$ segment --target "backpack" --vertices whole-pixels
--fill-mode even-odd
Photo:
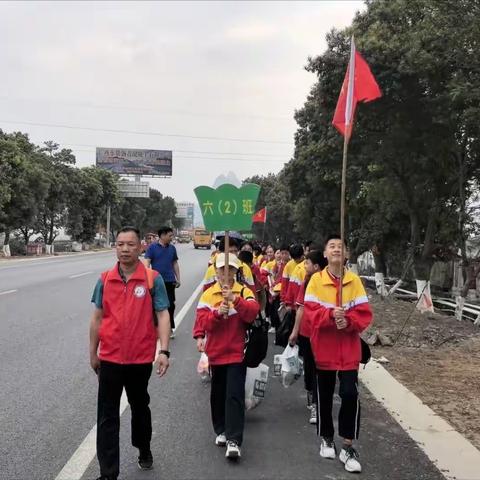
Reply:
[[[268,323],[263,317],[261,313],[259,313],[256,319],[248,328],[246,332],[246,344],[244,352],[244,359],[245,363],[248,368],[256,368],[266,358],[268,347]],[[240,296],[243,298],[244,288],[242,288]]]
[[[154,286],[154,282],[156,277],[154,270],[150,268],[146,268],[147,285],[149,293],[152,299],[152,306],[153,322],[156,328],[158,325],[158,321],[157,319],[153,302],[154,294],[153,290]],[[105,290],[107,283],[109,271],[105,271],[101,273],[101,278],[103,285],[103,292]]]
[[[360,363],[364,365],[365,365],[370,361],[371,357],[371,351],[369,346],[360,336],[361,346],[361,358]]]

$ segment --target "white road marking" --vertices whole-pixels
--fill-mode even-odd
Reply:
[[[90,431],[77,449],[54,480],[80,480],[83,475],[94,458],[96,454],[96,424]],[[175,319],[176,326],[180,325],[191,307],[195,301],[203,286],[203,280],[184,305]],[[123,392],[120,405],[120,417],[128,406],[128,402],[124,391]]]
[[[13,290],[9,290],[1,292],[0,291],[0,296],[3,295],[5,295],[17,292],[19,290],[14,289]]]
[[[11,269],[20,268],[27,266],[40,266],[52,264],[58,264],[67,263],[72,260],[84,257],[93,256],[93,255],[98,256],[110,255],[113,253],[109,251],[102,251],[98,252],[88,252],[80,253],[73,255],[61,255],[54,257],[49,256],[47,257],[32,258],[13,260],[0,260],[0,271],[3,271]],[[10,265],[11,262],[14,265]]]
[[[97,427],[95,424],[83,441],[74,453],[70,459],[57,476],[55,480],[79,480],[93,459],[96,453],[96,435]],[[128,406],[128,402],[125,391],[123,391],[120,403],[120,417]]]
[[[399,382],[384,368],[378,363],[373,361],[364,369],[360,369],[360,379],[367,388],[425,453],[445,477],[450,480],[479,480],[480,451],[476,448],[450,425],[426,405],[422,401]]]
[[[81,277],[93,273],[93,271],[87,271],[89,272],[84,272],[82,273],[69,276],[68,278],[73,279]]]
[[[177,329],[179,325],[180,325],[201,291],[203,287],[203,280],[197,287],[190,298],[189,298],[180,311],[176,317],[175,315],[175,324]]]

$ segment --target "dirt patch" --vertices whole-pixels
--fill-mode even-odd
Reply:
[[[374,311],[374,323],[365,334],[377,331],[388,336],[396,343],[391,347],[372,346],[372,355],[377,358],[384,356],[390,361],[384,365],[397,379],[414,393],[425,403],[480,449],[480,329],[468,321],[458,322],[454,317],[441,314],[421,313],[414,310],[414,303],[390,298],[383,300],[377,295],[370,292],[370,301]]]

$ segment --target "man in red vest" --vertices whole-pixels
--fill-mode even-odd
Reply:
[[[90,322],[90,362],[92,368],[98,376],[97,451],[101,476],[96,480],[116,480],[119,474],[119,458],[120,398],[125,387],[132,414],[132,445],[139,449],[138,466],[145,470],[152,469],[153,458],[150,448],[152,432],[151,412],[149,406],[148,384],[156,354],[157,339],[160,339],[161,348],[155,363],[157,375],[164,376],[169,366],[169,350],[170,320],[168,311],[169,303],[163,279],[157,272],[147,269],[139,260],[142,248],[139,230],[132,227],[123,227],[116,237],[116,250],[118,262],[111,270],[103,272],[95,287],[92,299],[95,309]]]

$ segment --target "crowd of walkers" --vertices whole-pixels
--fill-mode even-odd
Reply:
[[[267,322],[276,339],[285,326],[285,318],[291,318],[286,343],[297,345],[304,364],[304,379],[309,411],[308,422],[316,425],[320,440],[320,455],[324,460],[337,458],[332,408],[337,376],[341,401],[338,422],[338,432],[343,441],[338,457],[348,472],[361,472],[361,464],[353,443],[358,438],[360,423],[360,406],[358,391],[358,369],[362,354],[359,334],[371,323],[372,315],[362,282],[344,263],[345,246],[338,235],[330,235],[321,246],[311,242],[278,247],[230,240],[227,256],[223,239],[211,256],[204,278],[204,288],[196,312],[193,333],[198,350],[207,354],[211,371],[211,387],[210,402],[215,444],[226,449],[225,456],[229,459],[240,459],[244,428],[247,332],[259,318]],[[143,263],[139,258],[144,250],[138,229],[124,226],[116,236],[116,249],[118,262],[98,279],[92,298],[95,307],[90,322],[90,365],[98,377],[97,427],[97,453],[101,476],[96,480],[117,480],[120,471],[119,438],[121,393],[125,389],[131,410],[131,443],[139,450],[138,465],[143,471],[154,467],[151,449],[152,425],[148,384],[153,367],[159,376],[165,375],[169,366],[169,343],[174,327],[175,290],[181,283],[176,249],[171,243],[173,233],[170,227],[161,228],[157,239],[148,246]]]
[[[228,268],[226,268],[225,241],[221,240],[216,251],[212,254],[204,279],[204,291],[198,305],[193,331],[198,350],[207,354],[212,376],[210,400],[212,421],[216,445],[226,448],[225,456],[229,459],[240,458],[244,425],[246,368],[244,357],[247,330],[259,315],[264,316],[271,326],[269,332],[277,335],[285,326],[285,317],[291,318],[288,340],[289,345],[297,344],[304,363],[304,380],[309,412],[308,422],[316,425],[320,440],[320,458],[335,459],[338,453],[334,437],[335,431],[332,413],[334,392],[338,376],[341,404],[338,420],[338,431],[342,444],[338,457],[348,472],[361,472],[360,458],[352,442],[358,438],[360,423],[360,404],[358,390],[358,369],[362,354],[360,334],[373,320],[365,290],[359,277],[348,269],[344,260],[346,248],[338,235],[329,235],[321,246],[311,243],[276,246],[254,244],[231,239],[229,243]]]

